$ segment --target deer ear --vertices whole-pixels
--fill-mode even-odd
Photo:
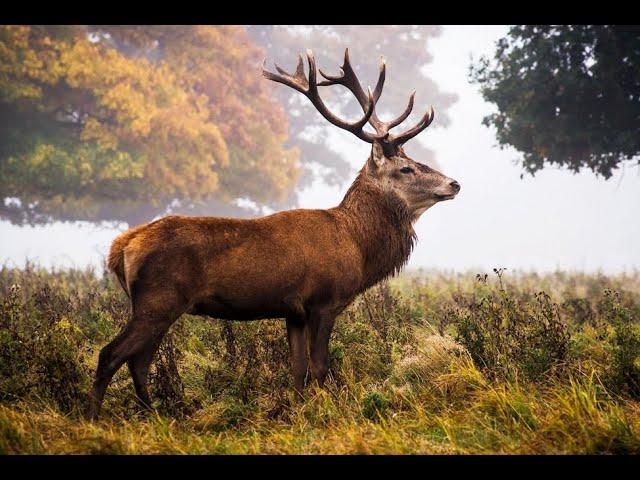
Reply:
[[[384,153],[383,147],[380,142],[374,140],[371,154],[369,158],[369,162],[373,168],[379,168],[388,160]]]

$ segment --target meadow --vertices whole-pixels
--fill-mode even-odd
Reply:
[[[206,454],[211,453],[412,453],[640,454],[640,272],[616,276],[561,272],[539,274],[496,269],[492,272],[447,273],[439,272],[406,273],[364,293],[339,317],[330,343],[331,369],[325,389],[309,386],[301,399],[292,391],[285,329],[283,321],[228,322],[185,315],[173,326],[152,366],[151,387],[155,410],[151,413],[139,412],[126,366],[118,372],[107,392],[101,419],[93,424],[82,419],[99,351],[128,320],[128,300],[112,276],[89,270],[47,271],[30,264],[24,269],[0,268],[0,454],[46,453],[121,454],[148,453]]]

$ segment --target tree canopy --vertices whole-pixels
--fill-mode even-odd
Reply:
[[[245,198],[259,204],[274,204],[285,201],[297,180],[299,169],[296,149],[282,147],[287,137],[287,118],[278,102],[272,99],[258,68],[266,53],[252,42],[244,27],[222,26],[83,26],[0,26],[0,215],[17,223],[67,219],[144,221],[176,205],[191,205],[210,200],[229,206],[235,198]]]
[[[121,220],[133,225],[170,211],[193,214],[244,215],[258,211],[262,207],[280,208],[296,204],[296,189],[309,184],[317,165],[326,183],[343,184],[353,171],[344,154],[331,147],[330,127],[299,94],[263,80],[259,67],[266,56],[288,67],[305,48],[312,48],[324,70],[335,72],[341,63],[345,47],[349,47],[358,74],[364,82],[376,79],[380,53],[387,56],[387,85],[378,107],[381,115],[395,116],[404,108],[411,92],[417,89],[415,121],[430,103],[438,110],[433,128],[449,124],[446,112],[457,96],[440,91],[424,70],[432,60],[428,42],[442,33],[439,26],[124,26],[82,25],[78,26],[0,26],[0,217],[20,224],[64,220]],[[325,88],[322,93],[332,107],[345,116],[359,117],[358,104],[339,88]],[[434,163],[433,154],[416,141],[408,146],[417,159]]]
[[[498,111],[484,118],[484,125],[496,127],[498,143],[503,147],[512,146],[523,154],[522,164],[525,171],[532,174],[544,168],[555,165],[577,172],[584,167],[608,179],[624,161],[636,161],[640,151],[640,26],[583,25],[559,26],[513,26],[507,36],[499,40],[493,58],[482,57],[471,69],[471,78],[480,85],[482,94],[486,100],[496,105]]]

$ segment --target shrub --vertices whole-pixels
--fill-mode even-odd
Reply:
[[[608,386],[612,391],[629,395],[635,398],[640,398],[640,327],[635,316],[631,310],[620,303],[620,293],[607,290],[601,304],[601,309],[606,319],[614,328],[612,343],[612,359],[608,370],[607,380]]]
[[[370,392],[362,399],[362,415],[366,418],[372,421],[378,421],[387,415],[390,405],[390,401],[382,394],[378,392]]]
[[[538,292],[532,298],[528,295],[505,290],[502,283],[498,292],[489,291],[478,298],[474,295],[466,295],[459,293],[454,296],[456,307],[452,308],[451,320],[456,329],[456,339],[466,348],[476,364],[494,378],[501,377],[515,378],[521,376],[533,380],[543,378],[546,374],[561,372],[567,355],[570,337],[568,327],[561,317],[558,306],[546,292]]]
[[[78,406],[78,400],[82,398],[88,384],[88,369],[83,357],[84,339],[79,328],[68,320],[68,300],[46,285],[32,294],[25,300],[22,290],[17,284],[10,289],[9,297],[3,302],[0,314],[0,400],[10,400],[22,397],[30,397],[53,401],[63,412],[69,412]],[[29,317],[25,314],[31,302],[34,306]]]

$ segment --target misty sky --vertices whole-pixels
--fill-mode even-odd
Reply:
[[[516,151],[498,149],[493,130],[481,125],[482,117],[492,111],[492,107],[481,99],[477,85],[468,84],[469,58],[493,52],[495,41],[507,32],[504,26],[445,26],[441,37],[431,40],[429,46],[435,60],[424,68],[445,92],[456,92],[460,98],[449,110],[452,125],[445,129],[427,129],[418,139],[435,152],[441,171],[462,183],[461,194],[454,200],[437,205],[425,213],[415,226],[418,240],[408,268],[432,268],[485,271],[493,267],[545,271],[559,269],[617,272],[640,269],[640,223],[637,216],[640,203],[640,168],[628,165],[607,181],[587,171],[577,175],[561,170],[546,170],[520,180],[521,169],[513,163],[519,158]],[[27,258],[45,266],[101,266],[110,242],[120,229],[81,223],[60,223],[36,227],[16,227],[3,220],[0,224],[0,261],[11,266],[23,266]],[[330,187],[318,182],[301,193],[300,207],[325,208],[338,204],[348,186]],[[346,132],[335,131],[336,148],[348,152],[355,172],[366,158],[370,147]],[[417,108],[426,108],[428,99],[416,98]]]

